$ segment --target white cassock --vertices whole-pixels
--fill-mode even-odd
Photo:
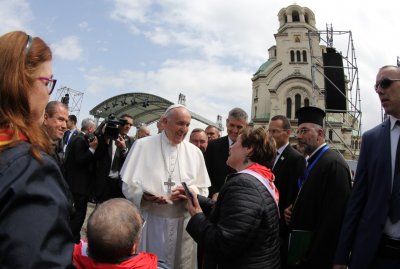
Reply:
[[[160,134],[140,139],[136,141],[130,150],[121,170],[123,185],[123,193],[130,200],[134,202],[137,207],[141,209],[142,215],[146,222],[143,231],[139,250],[153,253],[163,260],[172,268],[192,269],[197,267],[197,245],[186,231],[186,226],[190,216],[185,206],[186,201],[179,201],[172,204],[158,204],[142,200],[143,191],[168,197],[168,187],[166,183],[170,175],[174,184],[173,188],[184,182],[195,192],[204,196],[208,196],[208,187],[211,185],[202,153],[196,146],[185,140],[177,145],[170,143],[164,132]]]

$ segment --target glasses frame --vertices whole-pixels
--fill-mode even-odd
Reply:
[[[302,128],[300,130],[299,128],[296,132],[296,135],[303,135],[309,132],[310,131],[312,130],[308,128]]]
[[[393,82],[398,81],[400,81],[400,79],[393,79],[389,78],[385,78],[381,80],[376,82],[376,84],[374,86],[376,92],[378,92],[379,88],[379,87],[384,90],[385,90],[391,86]]]
[[[48,89],[48,93],[50,96],[53,91],[55,87],[57,80],[52,78],[49,78],[41,76],[41,77],[36,78],[39,80],[48,82],[48,84],[46,85]]]

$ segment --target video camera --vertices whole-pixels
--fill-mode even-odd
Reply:
[[[124,125],[128,122],[127,121],[126,119],[117,119],[114,114],[110,114],[105,120],[105,129],[104,134],[105,136],[114,140],[117,140],[119,136],[119,127]]]

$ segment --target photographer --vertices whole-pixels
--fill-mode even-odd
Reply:
[[[94,133],[96,126],[95,122],[91,119],[83,119],[81,126],[81,132],[72,138],[66,150],[65,157],[65,166],[66,180],[70,188],[74,201],[75,213],[71,219],[71,228],[74,238],[74,243],[79,243],[80,237],[80,231],[86,215],[87,205],[89,199],[89,195],[91,192],[92,180],[94,173],[94,167],[95,161],[94,154],[98,145],[98,141]]]
[[[98,128],[96,132],[99,142],[99,146],[95,153],[96,163],[95,196],[96,202],[100,203],[109,199],[114,198],[124,197],[122,193],[122,181],[119,173],[121,169],[130,148],[133,143],[133,139],[128,136],[130,129],[133,124],[133,117],[127,114],[122,115],[118,120],[112,113]]]

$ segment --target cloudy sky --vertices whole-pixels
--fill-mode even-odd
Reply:
[[[41,36],[52,48],[54,53],[53,72],[58,81],[56,89],[65,86],[84,93],[79,119],[89,116],[89,110],[99,103],[115,95],[131,92],[144,92],[157,95],[177,103],[179,93],[186,94],[186,104],[189,109],[215,122],[218,114],[222,115],[224,121],[230,108],[237,106],[242,107],[250,114],[251,100],[251,78],[261,64],[267,60],[267,49],[275,44],[274,36],[279,26],[277,15],[280,9],[296,2],[288,0],[89,0],[51,0],[0,0],[0,35],[13,30],[22,30],[34,36]],[[332,24],[334,30],[352,31],[359,72],[363,131],[367,130],[380,122],[381,107],[373,86],[378,68],[387,64],[396,64],[396,59],[400,54],[398,30],[400,26],[398,18],[399,2],[392,0],[373,1],[369,0],[338,1],[302,0],[295,3],[310,8],[315,14],[318,29],[325,30],[327,23]]]

